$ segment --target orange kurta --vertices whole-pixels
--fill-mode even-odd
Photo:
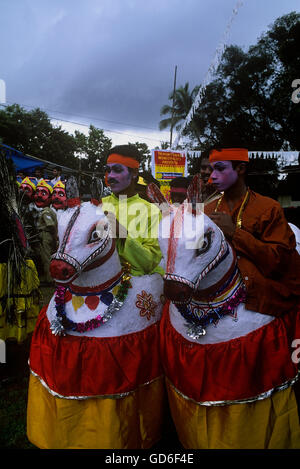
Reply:
[[[250,191],[250,196],[242,215],[242,228],[236,228],[233,238],[230,240],[237,253],[237,260],[239,269],[243,277],[247,290],[246,307],[250,310],[274,316],[279,316],[297,305],[300,297],[300,257],[295,249],[296,244],[294,235],[287,222],[280,204],[272,199]],[[235,223],[243,197],[231,211],[223,197],[217,211],[229,213]],[[218,201],[214,201],[205,207],[205,213],[208,215],[215,211]]]

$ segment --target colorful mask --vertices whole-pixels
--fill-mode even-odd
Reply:
[[[42,208],[50,205],[51,203],[51,197],[53,190],[53,186],[49,180],[44,180],[44,179],[38,183],[34,197],[34,199],[35,203],[38,208]]]
[[[29,204],[34,198],[35,193],[37,184],[37,182],[36,178],[30,177],[25,177],[22,181],[20,186],[19,189],[22,193],[22,200],[25,204]]]
[[[67,206],[67,199],[65,189],[65,185],[60,181],[59,181],[54,185],[51,200],[52,205],[56,210],[65,209]]]

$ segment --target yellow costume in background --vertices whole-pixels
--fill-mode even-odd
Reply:
[[[39,281],[35,265],[31,259],[26,260],[27,266],[22,268],[22,277],[20,285],[12,291],[8,292],[9,278],[13,273],[8,271],[8,263],[0,263],[0,339],[5,340],[9,338],[16,338],[19,343],[25,340],[28,334],[34,330],[37,317],[39,313],[39,291],[38,293]],[[15,319],[11,325],[7,320],[7,308],[14,308],[13,315]]]

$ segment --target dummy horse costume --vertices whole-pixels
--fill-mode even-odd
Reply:
[[[177,209],[170,207],[172,220],[170,238],[160,237],[161,252],[167,260],[166,272],[164,278],[164,294],[169,300],[164,307],[160,328],[161,354],[165,374],[170,408],[179,438],[185,448],[235,449],[268,448],[300,448],[300,427],[293,385],[298,379],[297,362],[292,360],[293,349],[292,344],[293,340],[300,337],[299,312],[288,312],[281,317],[274,317],[247,310],[245,306],[245,285],[237,266],[236,253],[226,240],[221,230],[203,213],[194,211],[195,204],[187,203],[198,199],[190,192],[188,200]],[[161,195],[149,188],[149,198],[161,203]]]
[[[100,180],[94,180],[92,201],[80,203],[76,180],[70,178],[66,184],[69,208],[58,214],[59,249],[52,257],[50,271],[57,285],[55,294],[47,307],[41,310],[33,336],[30,354],[30,377],[27,419],[27,431],[30,442],[41,448],[84,448],[103,449],[149,448],[160,439],[164,393],[163,376],[159,358],[159,322],[162,310],[160,299],[163,289],[163,279],[159,274],[131,277],[130,266],[121,266],[114,239],[110,235],[110,227],[99,202],[101,196],[102,184]]]

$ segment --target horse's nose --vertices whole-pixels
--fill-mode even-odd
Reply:
[[[67,263],[61,260],[52,260],[50,263],[50,273],[53,278],[59,280],[65,281],[71,278],[75,275],[76,271],[74,267]]]
[[[176,303],[187,302],[191,297],[192,293],[192,289],[187,285],[177,281],[169,280],[164,280],[164,294],[167,298]]]

